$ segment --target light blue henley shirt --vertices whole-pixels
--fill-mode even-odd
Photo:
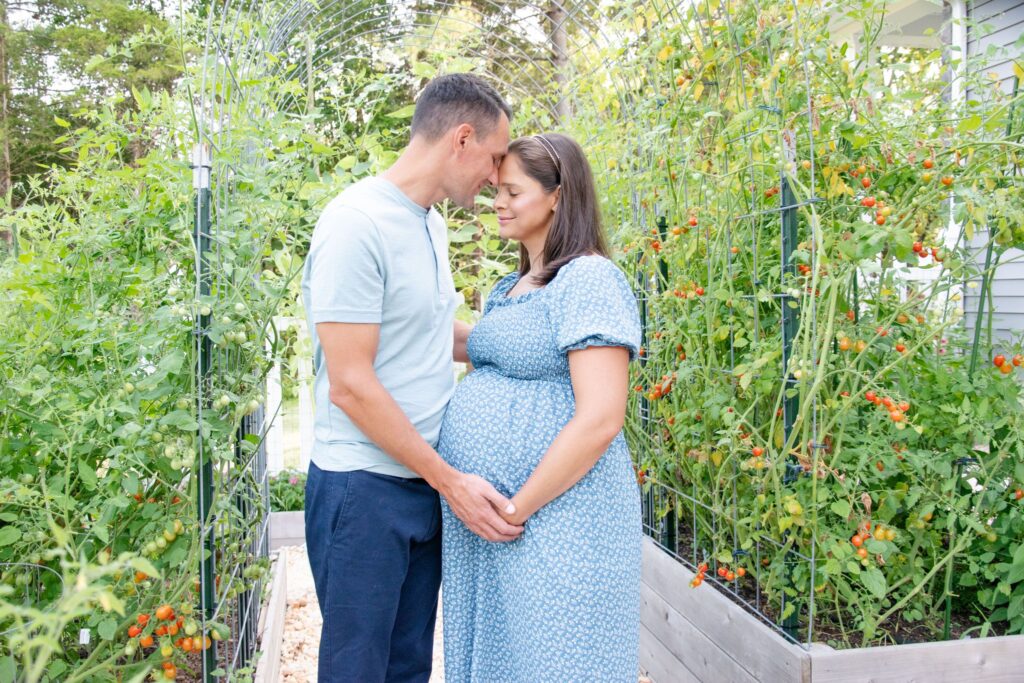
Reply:
[[[387,455],[352,423],[348,416],[330,401],[327,368],[316,330],[316,323],[332,322],[380,324],[380,339],[374,366],[378,378],[429,445],[436,447],[443,415],[455,387],[452,353],[456,294],[449,266],[446,223],[437,211],[417,205],[389,181],[375,176],[355,183],[330,202],[323,211],[314,230],[303,273],[302,294],[312,339],[315,374],[315,426],[312,460],[321,469],[332,471],[364,470],[408,478],[419,476]]]

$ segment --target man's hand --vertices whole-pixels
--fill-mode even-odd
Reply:
[[[523,526],[508,524],[497,511],[501,510],[504,514],[514,514],[514,508],[509,500],[503,496],[486,480],[476,475],[457,472],[442,486],[440,492],[445,498],[458,518],[472,531],[485,540],[496,542],[504,542],[515,540],[522,532]]]

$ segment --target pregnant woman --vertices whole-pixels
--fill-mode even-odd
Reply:
[[[456,390],[442,426],[438,452],[457,469],[483,476],[516,505],[514,514],[502,513],[510,523],[525,526],[518,540],[493,544],[471,533],[445,504],[443,524],[443,602],[446,682],[451,683],[636,682],[638,667],[641,525],[639,492],[622,430],[628,391],[628,364],[637,354],[640,332],[636,301],[622,272],[607,258],[591,169],[579,145],[565,135],[547,134],[514,140],[501,166],[495,207],[502,237],[520,242],[520,268],[496,284],[467,343],[473,370]]]

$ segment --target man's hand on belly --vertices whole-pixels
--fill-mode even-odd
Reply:
[[[441,484],[438,490],[443,495],[457,517],[472,531],[485,540],[496,542],[505,542],[514,540],[520,536],[523,530],[522,525],[513,525],[506,522],[498,512],[500,510],[507,514],[513,514],[514,508],[511,502],[500,493],[488,482],[479,476],[454,470]]]

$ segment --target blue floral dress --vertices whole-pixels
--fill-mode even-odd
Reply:
[[[443,611],[446,682],[451,683],[614,683],[637,680],[638,664],[641,546],[640,496],[624,436],[620,433],[590,472],[573,487],[530,517],[520,538],[510,543],[491,543],[476,536],[443,504]],[[511,298],[506,296],[519,279],[515,273],[497,282],[486,304],[483,316],[468,340],[468,354],[475,368],[457,388],[443,422],[438,451],[455,468],[482,476],[509,498],[521,488],[575,410],[567,352],[589,346],[624,346],[635,359],[641,336],[636,301],[622,272],[604,256],[583,256],[565,265],[548,285]]]

